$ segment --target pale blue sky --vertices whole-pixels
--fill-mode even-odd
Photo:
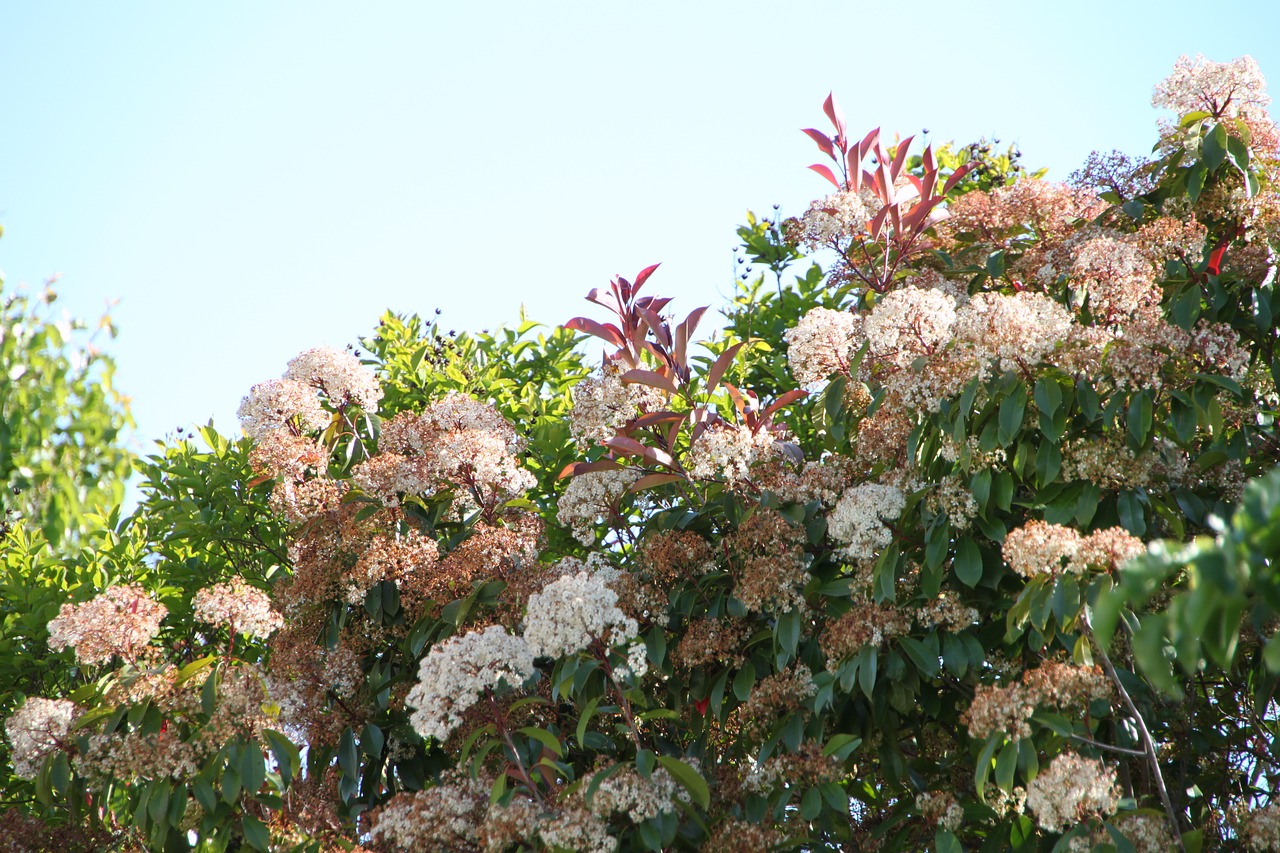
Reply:
[[[676,297],[676,311],[717,303],[731,285],[734,230],[748,208],[797,212],[825,188],[805,167],[820,158],[800,127],[825,125],[820,102],[833,89],[852,125],[968,142],[984,134],[1019,143],[1027,163],[1062,179],[1095,147],[1144,154],[1155,137],[1151,90],[1183,52],[1223,61],[1251,53],[1280,95],[1280,3],[1272,2],[795,3],[164,3],[2,2],[0,6],[0,263],[11,286],[63,273],[59,288],[73,313],[93,316],[108,297],[117,297],[119,385],[134,397],[140,448],[173,428],[215,418],[223,432],[238,430],[233,414],[250,384],[279,375],[289,357],[313,345],[343,345],[370,331],[383,310],[430,312],[439,306],[448,325],[474,329],[514,320],[522,301],[533,318],[554,324],[588,308],[581,298],[590,287],[662,260],[653,288]]]

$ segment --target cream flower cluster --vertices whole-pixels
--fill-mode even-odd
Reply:
[[[232,631],[264,639],[283,626],[283,617],[274,610],[267,594],[245,582],[242,578],[236,577],[225,583],[218,583],[211,587],[199,590],[192,599],[195,617],[210,624],[228,626]]]
[[[98,596],[80,605],[63,604],[58,615],[48,623],[49,647],[55,650],[74,647],[77,660],[82,664],[96,664],[109,662],[116,655],[131,659],[145,649],[158,632],[160,623],[168,613],[167,608],[150,598],[146,591],[135,585],[111,586]]]
[[[614,813],[625,813],[631,821],[638,824],[662,813],[675,811],[677,796],[684,791],[665,768],[654,768],[647,780],[634,769],[628,768],[615,773],[600,783],[590,803],[590,810],[596,815],[607,819]]]
[[[569,527],[578,541],[589,547],[595,540],[595,526],[603,520],[608,521],[616,511],[627,490],[637,479],[636,473],[628,469],[587,472],[574,476],[559,501],[557,519],[563,525]]]
[[[869,559],[892,541],[892,534],[885,522],[896,520],[905,507],[905,495],[898,489],[891,486],[869,483],[847,489],[828,516],[828,530],[832,538],[843,545],[842,553],[852,559]]]
[[[318,390],[336,407],[354,405],[367,412],[375,412],[383,393],[375,375],[355,355],[328,347],[305,350],[289,362],[284,378]]]
[[[705,430],[692,445],[689,455],[691,459],[688,470],[693,477],[703,479],[713,479],[720,475],[731,488],[749,480],[751,466],[757,462],[767,460],[776,456],[774,435],[767,429],[753,431],[746,426],[725,423]]]
[[[556,658],[580,652],[598,640],[609,646],[618,646],[634,640],[639,632],[636,620],[627,616],[617,605],[618,594],[609,587],[603,573],[592,573],[584,569],[575,573],[564,575],[546,585],[541,591],[530,596],[525,617],[524,637],[535,655]],[[562,570],[582,563],[569,557],[561,563]],[[641,661],[634,661],[638,666],[645,666]],[[644,675],[643,670],[634,675]]]
[[[294,423],[304,432],[323,429],[330,422],[330,416],[324,409],[314,391],[302,383],[287,379],[275,379],[254,385],[243,399],[237,413],[245,435],[256,441],[265,439],[270,433]]]
[[[461,773],[448,782],[424,790],[399,793],[377,811],[370,834],[373,840],[397,850],[465,850],[473,848],[482,809],[488,805],[490,784],[484,779],[472,779]]]
[[[492,625],[481,631],[473,631],[434,646],[421,662],[417,681],[406,697],[406,705],[413,710],[410,716],[411,726],[422,736],[444,740],[462,721],[462,714],[475,703],[482,692],[503,682],[514,687],[520,686],[532,675],[534,655],[530,645],[523,638],[509,634],[502,626]]]
[[[806,313],[797,324],[783,335],[788,345],[788,363],[793,376],[799,384],[808,388],[815,387],[837,372],[848,373],[850,364],[863,340],[861,316],[849,312],[817,307]]]
[[[1012,370],[1023,364],[1032,365],[1040,363],[1067,337],[1072,324],[1072,318],[1066,308],[1045,295],[1025,291],[1016,294],[980,293],[974,296],[962,311],[957,312],[956,337],[972,347],[980,360],[996,360],[1001,371]]]
[[[1026,805],[1033,812],[1040,827],[1052,831],[1063,831],[1093,816],[1106,816],[1115,813],[1119,798],[1115,772],[1096,760],[1085,758],[1071,752],[1062,752],[1026,787]]]
[[[45,756],[62,748],[79,710],[73,702],[66,700],[53,700],[35,697],[31,697],[11,716],[5,722],[5,732],[12,748],[13,773],[20,778],[34,779],[40,772]]]
[[[648,386],[623,382],[618,371],[607,367],[599,374],[583,380],[572,388],[573,407],[570,417],[570,431],[576,443],[583,448],[591,447],[615,436],[618,430],[641,413],[661,408],[662,400],[661,392]]]
[[[1092,567],[1110,571],[1147,551],[1145,544],[1122,528],[1116,527],[1098,531],[1086,536],[1069,527],[1034,520],[1009,532],[1003,544],[1002,553],[1007,564],[1016,572],[1026,578],[1032,578],[1038,575],[1066,572],[1079,574]]]
[[[1228,63],[1213,62],[1198,54],[1194,59],[1183,54],[1176,62],[1172,74],[1155,87],[1152,104],[1156,108],[1168,108],[1180,116],[1190,112],[1203,110],[1219,117],[1232,118],[1238,116],[1251,119],[1270,120],[1267,111],[1271,98],[1266,94],[1266,83],[1257,62],[1247,55]]]

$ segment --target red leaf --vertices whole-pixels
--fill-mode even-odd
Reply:
[[[926,175],[937,171],[936,162],[931,145],[925,147],[922,157],[922,165]]]
[[[669,473],[652,473],[641,477],[626,490],[632,493],[685,479],[681,474]]]
[[[666,391],[670,394],[676,394],[678,390],[675,384],[671,378],[655,371],[637,368],[623,373],[621,377],[622,381],[628,383],[643,384]]]
[[[841,137],[846,137],[844,116],[836,104],[834,100],[833,94],[829,94],[823,105],[824,111]]]
[[[884,206],[869,223],[868,228],[871,235],[872,239],[879,239],[884,227],[884,221],[890,210],[890,206]]]
[[[631,422],[631,426],[642,428],[665,422],[674,421],[678,422],[685,420],[686,414],[669,411],[659,411],[644,414],[638,417]]]
[[[770,415],[779,409],[795,401],[806,398],[809,392],[801,389],[797,389],[785,393],[779,397],[765,409],[764,414],[766,416]]]
[[[835,158],[834,150],[832,140],[816,129],[808,128],[801,131],[806,134],[817,144],[820,149],[830,157]]]
[[[559,474],[557,479],[563,479],[570,476],[575,476],[586,473],[609,470],[621,470],[624,466],[611,459],[601,459],[593,462],[580,461],[568,464]]]
[[[636,293],[647,280],[657,269],[661,263],[646,267],[638,274],[632,290],[632,296]]]
[[[731,346],[718,356],[707,374],[707,393],[713,392],[718,385],[725,372],[736,356],[739,350],[744,346],[745,342],[740,342]]]
[[[622,346],[625,340],[620,330],[612,324],[602,324],[585,317],[575,317],[566,322],[563,327],[569,330],[583,332],[603,339],[617,346]]]
[[[842,188],[841,184],[834,175],[829,167],[821,164],[812,164],[808,168],[818,173],[829,181],[838,189]]]
[[[915,136],[910,136],[900,142],[896,150],[895,156],[891,168],[891,176],[895,181],[900,173],[908,154],[910,144],[913,140]]]
[[[704,715],[705,716],[709,707],[709,697],[693,701],[694,705],[700,715]]]
[[[1216,248],[1211,254],[1207,269],[1208,273],[1215,276],[1220,275],[1222,261],[1225,253],[1228,247],[1225,243]]]
[[[623,436],[615,436],[603,442],[605,445],[625,455],[640,456],[675,470],[679,470],[672,456],[664,451],[644,445],[633,439]]]
[[[656,339],[663,347],[670,348],[672,344],[670,332],[666,324],[656,312],[645,307],[637,305],[637,311]]]
[[[945,196],[969,171],[973,169],[975,164],[971,163],[967,163],[960,166],[948,179],[944,185],[942,193]]]
[[[877,146],[879,140],[880,128],[876,128],[868,132],[858,147],[859,155],[859,163],[870,152],[873,146]]]

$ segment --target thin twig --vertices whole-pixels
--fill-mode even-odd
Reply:
[[[1087,614],[1082,619],[1084,632],[1098,653],[1099,658],[1108,677],[1116,689],[1125,707],[1139,730],[1144,747],[1144,751],[1153,774],[1153,779],[1166,813],[1179,850],[1186,851],[1177,817],[1160,766],[1153,739],[1143,717],[1119,678],[1116,670],[1105,650],[1095,637]]]

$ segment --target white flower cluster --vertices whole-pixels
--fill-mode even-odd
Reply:
[[[744,425],[720,424],[703,432],[692,445],[689,454],[692,460],[688,467],[689,473],[696,478],[713,479],[719,474],[730,487],[748,481],[752,464],[775,457],[775,437],[767,428],[754,431]]]
[[[615,513],[628,488],[636,481],[637,476],[631,469],[593,471],[574,476],[559,501],[557,519],[562,525],[570,527],[575,538],[583,544],[589,546],[595,541],[595,526],[603,520],[608,522]]]
[[[621,427],[641,413],[662,408],[662,395],[658,390],[641,384],[623,382],[617,369],[606,367],[601,374],[585,378],[572,389],[573,407],[570,417],[570,432],[580,447],[587,448],[613,437]]]
[[[1155,87],[1152,105],[1157,108],[1166,107],[1181,116],[1194,111],[1206,111],[1221,119],[1239,117],[1258,120],[1269,120],[1267,111],[1271,99],[1267,96],[1265,80],[1257,63],[1251,56],[1243,56],[1229,63],[1210,62],[1201,54],[1193,59],[1183,54],[1176,62],[1172,74]]]
[[[247,584],[242,578],[236,577],[229,582],[216,584],[212,587],[199,590],[193,598],[194,614],[196,618],[214,625],[225,625],[232,631],[264,639],[283,626],[283,617],[272,608],[270,597],[262,591]]]
[[[335,407],[354,405],[369,413],[377,412],[377,405],[383,394],[376,377],[356,356],[346,352],[327,347],[309,349],[288,362],[285,378],[320,390]]]
[[[1081,574],[1092,568],[1111,571],[1147,551],[1145,544],[1122,528],[1116,527],[1096,531],[1084,537],[1072,528],[1032,519],[1024,525],[1009,532],[1002,546],[1002,554],[1007,564],[1016,572],[1027,579],[1042,574],[1055,574],[1063,572]]]
[[[1273,851],[1280,851],[1280,802],[1272,802],[1266,806],[1247,813],[1240,834],[1248,849],[1257,853],[1269,853]]]
[[[807,246],[814,249],[829,247],[857,234],[865,234],[868,230],[868,222],[882,206],[880,199],[867,187],[857,192],[839,191],[821,199],[811,202],[810,209],[795,222],[799,230],[798,239]]]
[[[898,370],[910,370],[918,358],[931,356],[952,340],[957,317],[956,298],[938,289],[909,286],[886,294],[880,298],[865,319],[864,326],[872,357],[889,364]]]
[[[48,623],[49,647],[56,650],[74,646],[77,660],[82,664],[108,663],[116,654],[131,659],[146,647],[158,632],[160,623],[168,613],[167,608],[150,598],[146,591],[137,585],[111,586],[90,601],[79,605],[63,604],[58,615]]]
[[[1115,813],[1119,798],[1115,772],[1096,760],[1084,758],[1072,752],[1062,752],[1028,785],[1026,791],[1026,805],[1035,815],[1039,826],[1050,831],[1063,831],[1093,816],[1105,816]]]
[[[1155,279],[1155,271],[1147,257],[1133,244],[1107,236],[1098,236],[1084,242],[1077,250],[1071,268],[1071,275],[1088,290],[1090,311],[1101,321],[1109,323],[1129,317],[1141,308],[1159,304],[1161,290]]]
[[[1072,325],[1072,318],[1066,308],[1045,295],[1025,291],[1015,294],[979,293],[957,314],[956,337],[971,346],[979,359],[998,359],[1000,371],[1014,370],[1019,364],[1032,365],[1040,363],[1067,337]]]
[[[502,626],[492,625],[481,631],[473,631],[434,646],[420,664],[418,680],[405,698],[406,705],[414,710],[410,716],[411,725],[421,735],[443,741],[462,721],[462,714],[475,703],[480,693],[503,682],[514,687],[522,685],[533,673],[534,651],[522,637],[510,635]]]
[[[666,812],[677,810],[676,799],[684,791],[665,768],[655,768],[647,781],[633,768],[627,768],[610,776],[599,785],[590,803],[591,812],[607,820],[614,813],[625,813],[633,822],[638,824]]]
[[[820,384],[837,372],[848,372],[850,364],[863,340],[861,316],[849,312],[817,307],[806,313],[797,324],[783,335],[788,345],[788,363],[793,376],[803,386],[811,388]]]
[[[45,756],[61,748],[78,713],[78,708],[73,702],[66,700],[55,700],[33,697],[28,699],[5,723],[5,733],[12,747],[13,773],[20,778],[33,779],[39,774]]]
[[[608,585],[601,573],[591,573],[585,570],[566,574],[546,585],[541,591],[530,596],[525,617],[524,637],[535,655],[556,658],[580,652],[598,640],[608,647],[621,645],[636,639],[639,625],[617,606],[618,596]],[[561,562],[561,569],[581,564],[571,558]],[[642,669],[633,672],[638,677],[644,674],[644,663],[642,659],[633,663]]]
[[[237,413],[245,435],[256,441],[264,439],[274,431],[296,422],[300,430],[305,432],[323,429],[330,421],[330,416],[324,409],[314,391],[302,383],[287,379],[276,379],[254,385],[243,399]]]
[[[853,559],[869,559],[892,541],[892,534],[884,522],[897,519],[905,507],[905,495],[898,489],[891,486],[869,483],[847,489],[828,516],[828,530],[834,540],[843,544],[842,553]]]
[[[482,808],[488,804],[490,785],[483,779],[472,779],[459,773],[455,780],[420,791],[399,793],[376,812],[370,838],[395,850],[472,850]]]

